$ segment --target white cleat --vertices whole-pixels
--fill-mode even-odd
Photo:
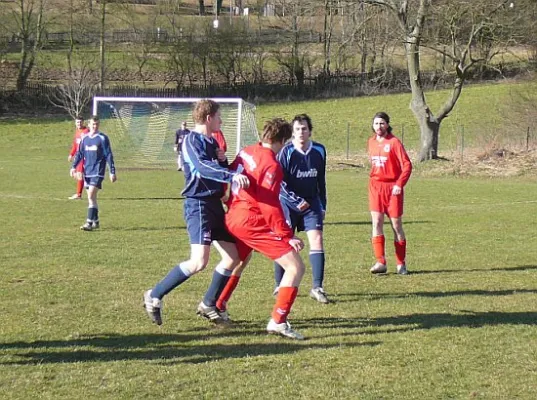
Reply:
[[[288,321],[278,324],[271,318],[266,329],[269,334],[275,334],[295,340],[305,340],[304,336],[293,329],[292,328]]]
[[[161,310],[163,305],[161,299],[151,297],[151,289],[144,292],[143,299],[143,305],[145,310],[152,321],[154,323],[160,326],[162,323]]]
[[[383,274],[387,272],[387,268],[386,264],[383,264],[379,262],[377,262],[371,267],[370,272],[374,274]]]
[[[82,199],[81,195],[75,194],[69,197],[68,198],[68,199],[73,200],[80,200]]]
[[[407,269],[406,264],[399,264],[401,265],[397,265],[396,269],[396,273],[400,275],[408,275],[408,273],[409,273]]]
[[[318,287],[310,290],[310,297],[318,302],[323,304],[327,304],[329,303],[329,299],[327,298],[326,293],[322,287]]]

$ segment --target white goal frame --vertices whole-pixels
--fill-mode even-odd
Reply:
[[[158,103],[192,103],[204,99],[212,100],[218,103],[237,104],[237,130],[236,134],[237,142],[239,145],[241,143],[242,117],[243,106],[246,102],[241,98],[212,98],[194,97],[184,98],[162,97],[131,97],[109,96],[95,96],[93,99],[93,115],[97,115],[98,107],[99,102],[113,101],[115,102],[119,101],[145,103],[149,102]],[[235,150],[235,155],[237,155],[240,149],[238,144]]]

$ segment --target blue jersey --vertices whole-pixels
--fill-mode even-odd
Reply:
[[[112,150],[108,136],[103,133],[98,131],[95,135],[91,136],[88,134],[84,136],[80,144],[72,164],[72,168],[76,168],[79,163],[83,161],[84,165],[85,176],[89,178],[94,177],[100,177],[104,178],[105,175],[106,163],[108,163],[110,175],[115,175],[115,167]]]
[[[236,173],[228,170],[228,162],[218,162],[217,151],[218,145],[215,139],[194,131],[185,136],[182,146],[182,153],[184,161],[184,167],[185,185],[182,195],[191,198],[201,198],[214,197],[221,198],[224,194],[224,187],[223,183],[230,183],[233,177]]]
[[[326,175],[326,152],[325,148],[322,144],[311,141],[309,148],[304,151],[295,148],[292,142],[286,145],[278,154],[278,159],[284,171],[284,182],[281,189],[280,196],[280,201],[287,206],[294,210],[298,211],[300,203],[304,200],[310,202],[314,199],[319,199],[323,210],[326,210],[327,203],[325,173]]]

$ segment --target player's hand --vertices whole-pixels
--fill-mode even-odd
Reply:
[[[303,212],[303,211],[307,210],[310,206],[308,202],[304,200],[300,203],[299,203],[297,207],[298,207],[299,211]]]
[[[71,162],[73,158],[70,154],[68,157],[68,162]]]
[[[70,170],[70,176],[75,179],[76,179],[76,169],[72,168]]]
[[[177,152],[178,152],[178,146],[174,146],[174,151]]]
[[[113,183],[117,181],[117,178],[115,174],[110,174],[110,181]]]
[[[218,161],[222,162],[226,161],[227,158],[223,149],[218,148],[216,151],[217,153],[217,157]]]
[[[289,243],[294,250],[298,252],[300,252],[304,247],[304,242],[299,238],[295,236],[293,238],[289,240]]]
[[[402,188],[399,186],[398,185],[394,185],[393,189],[392,190],[392,195],[397,196],[395,195],[400,195],[402,192]]]
[[[232,185],[232,189],[236,187],[239,189],[244,189],[249,187],[249,180],[245,175],[241,174],[236,174],[233,176],[232,183],[235,185]]]

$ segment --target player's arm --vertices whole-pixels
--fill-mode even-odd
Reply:
[[[75,134],[70,152],[68,157],[68,161],[72,161],[72,160],[76,153],[78,149],[77,139],[77,135]]]
[[[272,231],[279,236],[289,239],[292,239],[294,235],[293,232],[286,222],[279,199],[279,194],[281,185],[283,178],[281,169],[276,166],[267,168],[260,177],[261,182],[258,182],[256,196],[261,213]]]
[[[287,184],[284,179],[281,184],[280,193],[279,197],[281,202],[288,206],[295,211],[300,212],[307,210],[309,207],[309,203],[304,199],[293,192],[289,190]]]
[[[305,210],[309,208],[309,204],[301,197],[292,192],[286,183],[290,181],[290,160],[291,152],[290,147],[284,147],[278,154],[277,158],[282,168],[283,174],[283,179],[280,190],[280,201],[288,206],[295,211],[300,212]]]
[[[183,150],[186,152],[188,160],[193,164],[195,168],[203,178],[209,179],[220,182],[229,183],[237,173],[232,171],[209,158],[205,147],[207,144],[203,141],[199,140],[197,135],[187,135],[185,140],[183,143]]]
[[[103,147],[104,153],[109,169],[110,180],[113,182],[117,181],[116,180],[116,172],[114,160],[110,142],[108,137],[106,135],[104,138]]]
[[[84,139],[82,139],[79,144],[78,149],[75,153],[74,156],[74,160],[73,158],[71,170],[75,170],[79,164],[79,163],[83,161],[84,156],[83,152],[84,146]],[[73,175],[72,172],[71,175]]]
[[[322,157],[322,162],[319,168],[317,178],[319,195],[323,211],[326,211],[327,207],[327,201],[326,178],[326,150],[324,146],[322,146],[321,149],[323,152],[321,153]]]
[[[396,141],[397,145],[395,147],[395,153],[398,161],[401,167],[401,173],[399,177],[396,182],[396,185],[402,188],[405,186],[409,179],[412,172],[412,164],[410,159],[404,147],[400,141]]]

